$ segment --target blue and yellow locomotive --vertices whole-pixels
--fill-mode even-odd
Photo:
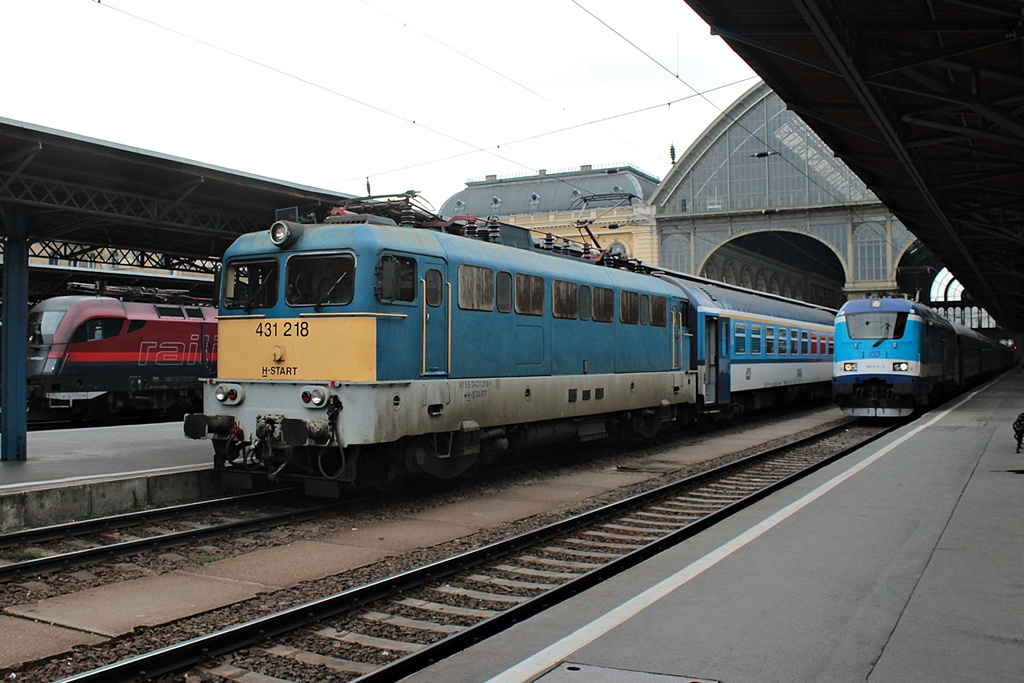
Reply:
[[[335,496],[343,486],[388,486],[409,474],[456,477],[483,460],[558,441],[586,441],[627,434],[652,436],[667,425],[684,425],[699,413],[726,414],[780,400],[811,388],[828,393],[831,359],[828,343],[834,311],[682,276],[652,271],[639,264],[534,237],[524,228],[466,217],[446,220],[413,209],[407,199],[337,209],[320,224],[277,221],[268,232],[243,235],[225,252],[221,281],[218,378],[207,382],[203,412],[186,418],[187,436],[213,439],[216,468],[250,478],[257,475],[302,478],[309,493]]]
[[[1012,357],[1008,348],[967,328],[950,322],[925,305],[905,299],[873,296],[845,303],[836,316],[836,344],[833,375],[833,397],[845,414],[872,417],[905,417],[954,395],[973,384],[1008,366]]]

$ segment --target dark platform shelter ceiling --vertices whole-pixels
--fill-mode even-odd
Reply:
[[[277,210],[297,206],[301,214],[316,213],[319,217],[345,195],[271,180],[114,144],[89,139],[0,118],[0,236],[6,236],[12,215],[20,211],[28,215],[28,242],[62,242],[88,247],[135,250],[162,257],[161,267],[203,271],[210,268],[202,262],[218,258],[239,234],[270,228]]]
[[[1024,331],[1024,74],[1022,8],[1017,1],[923,0],[685,0],[831,148],[941,261],[1002,326]]]

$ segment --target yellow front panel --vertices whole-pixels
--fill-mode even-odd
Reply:
[[[376,317],[320,317],[273,319],[255,317],[242,319],[220,318],[218,333],[218,377],[228,379],[276,379],[288,381],[376,381]]]

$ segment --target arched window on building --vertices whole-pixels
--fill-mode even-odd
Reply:
[[[855,228],[853,235],[855,280],[876,281],[888,279],[887,242],[884,227],[875,223],[864,223]]]

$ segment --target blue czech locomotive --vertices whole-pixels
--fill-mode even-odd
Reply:
[[[454,478],[480,462],[557,441],[586,441],[630,434],[647,436],[705,414],[727,415],[815,390],[828,397],[833,311],[715,283],[652,270],[637,263],[534,237],[524,228],[466,217],[445,220],[414,208],[408,197],[387,202],[365,202],[334,210],[321,224],[278,221],[267,232],[243,235],[225,252],[221,279],[218,376],[205,384],[204,412],[186,417],[186,435],[213,440],[215,467],[242,480],[268,476],[301,478],[310,494],[335,495],[347,485],[388,487],[410,473]]]
[[[872,296],[847,302],[837,314],[835,327],[836,341],[833,376],[833,394],[835,401],[847,415],[875,417],[897,417],[910,415],[917,410],[953,396],[972,384],[1008,367],[1011,360],[1009,349],[967,328],[950,322],[925,305],[905,299]]]

